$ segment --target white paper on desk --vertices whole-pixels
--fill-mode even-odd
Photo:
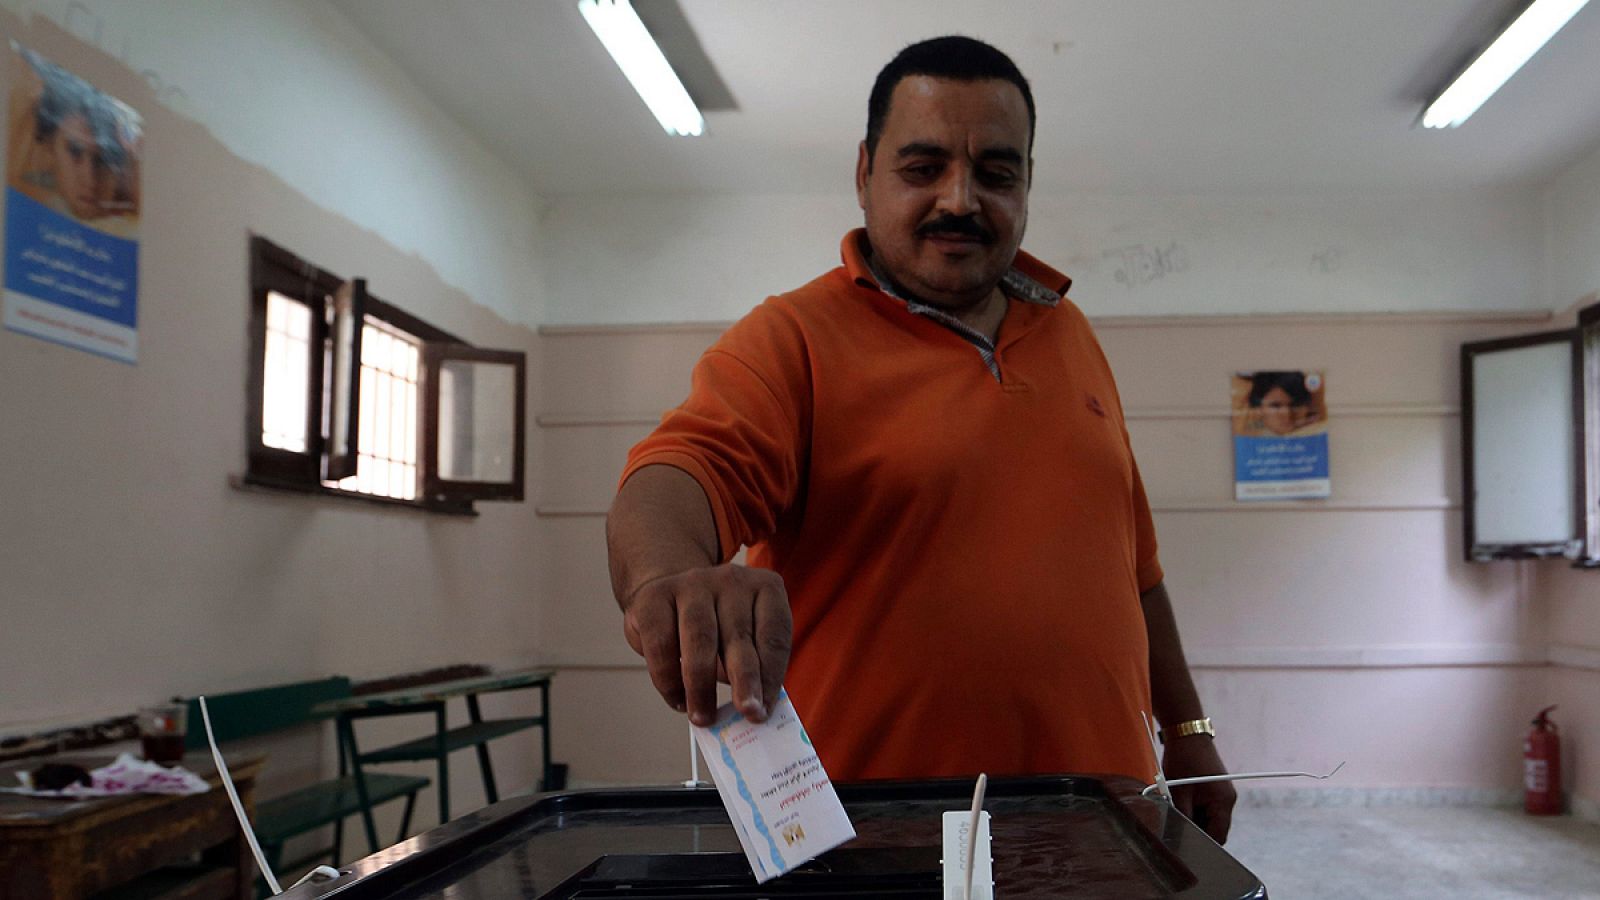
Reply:
[[[719,709],[713,725],[695,729],[696,741],[710,768],[720,796],[730,816],[758,883],[763,883],[855,837],[853,827],[786,693],[782,692],[766,723],[749,722],[730,702]]]
[[[202,777],[180,766],[166,767],[143,760],[124,752],[113,763],[90,771],[91,787],[75,783],[60,790],[40,790],[34,788],[29,772],[21,771],[16,773],[21,786],[0,789],[5,792],[30,796],[81,799],[143,793],[155,794],[186,795],[208,792],[211,787]]]

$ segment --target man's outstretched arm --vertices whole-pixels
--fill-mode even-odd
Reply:
[[[1204,714],[1184,655],[1169,596],[1162,582],[1141,594],[1148,639],[1153,710],[1158,721],[1165,727],[1202,718]],[[1229,781],[1173,788],[1174,801],[1180,812],[1205,829],[1212,838],[1220,843],[1225,842],[1231,823],[1231,813],[1237,797],[1236,791]],[[1162,763],[1164,772],[1169,779],[1226,773],[1211,736],[1197,734],[1181,737],[1167,736]]]
[[[691,475],[670,465],[648,465],[637,470],[620,489],[606,521],[611,582],[623,614],[625,635],[631,647],[645,659],[653,684],[670,707],[687,714],[696,725],[709,725],[714,718],[719,665],[733,689],[734,701],[747,718],[765,720],[781,688],[790,653],[792,619],[782,579],[772,571],[721,563],[716,527],[706,494]]]

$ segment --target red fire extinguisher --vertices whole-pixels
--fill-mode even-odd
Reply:
[[[1525,811],[1531,815],[1560,815],[1563,811],[1560,775],[1560,755],[1558,727],[1547,716],[1556,706],[1550,706],[1539,712],[1524,743]]]

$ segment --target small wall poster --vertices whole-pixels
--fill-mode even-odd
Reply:
[[[1236,501],[1323,498],[1331,496],[1324,374],[1312,371],[1264,370],[1235,373],[1231,379],[1231,389]]]
[[[10,96],[6,173],[3,321],[5,328],[129,363],[137,361],[137,276],[142,118],[135,110],[46,58],[12,42],[13,89]]]

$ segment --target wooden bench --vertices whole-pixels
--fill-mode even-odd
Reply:
[[[341,857],[344,818],[361,813],[369,822],[372,807],[402,797],[407,798],[396,842],[405,838],[418,791],[431,783],[426,777],[371,772],[351,774],[342,740],[339,744],[339,777],[312,785],[257,803],[254,824],[257,836],[273,868],[295,870],[328,857],[336,867]],[[312,711],[319,704],[351,697],[351,680],[342,676],[224,694],[207,695],[207,705],[217,743],[270,734],[330,717]],[[333,844],[281,865],[282,846],[291,838],[329,824],[334,826]],[[187,750],[205,750],[208,746],[197,699],[189,699]],[[377,852],[375,836],[369,828],[369,851]]]

